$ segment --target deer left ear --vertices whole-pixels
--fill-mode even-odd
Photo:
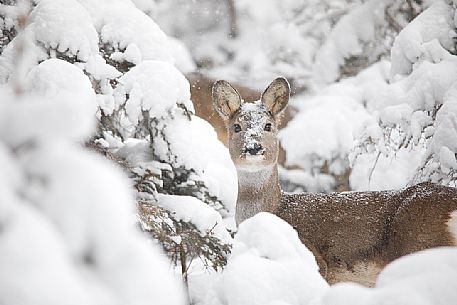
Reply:
[[[290,87],[288,81],[284,78],[281,77],[274,80],[267,88],[263,93],[261,97],[261,101],[265,106],[268,111],[274,116],[278,115],[284,110],[287,105],[289,99],[290,91]]]
[[[231,86],[228,82],[223,80],[219,80],[213,84],[212,89],[212,94],[213,106],[218,112],[224,120],[227,120],[233,116],[239,109],[241,105],[242,101],[241,97],[237,90]]]

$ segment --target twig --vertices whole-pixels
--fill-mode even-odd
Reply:
[[[372,168],[370,170],[368,182],[368,186],[370,190],[371,188],[370,186],[371,182],[372,176],[378,162],[381,152],[378,152],[377,156],[376,157],[375,161]]]

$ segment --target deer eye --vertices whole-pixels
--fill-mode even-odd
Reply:
[[[237,133],[241,131],[241,126],[238,124],[234,124],[234,131]]]
[[[271,123],[267,123],[264,128],[264,130],[270,132],[271,131],[271,127],[272,127]]]

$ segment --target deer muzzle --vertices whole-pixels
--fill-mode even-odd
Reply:
[[[263,152],[263,148],[261,144],[257,143],[253,143],[252,145],[245,147],[244,151],[242,152],[245,154],[254,155],[258,155],[258,154]]]

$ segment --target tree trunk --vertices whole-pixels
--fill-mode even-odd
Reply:
[[[232,39],[237,37],[238,35],[237,21],[235,4],[235,0],[227,0],[227,4],[229,12],[229,27],[230,25],[229,34],[229,38]]]

